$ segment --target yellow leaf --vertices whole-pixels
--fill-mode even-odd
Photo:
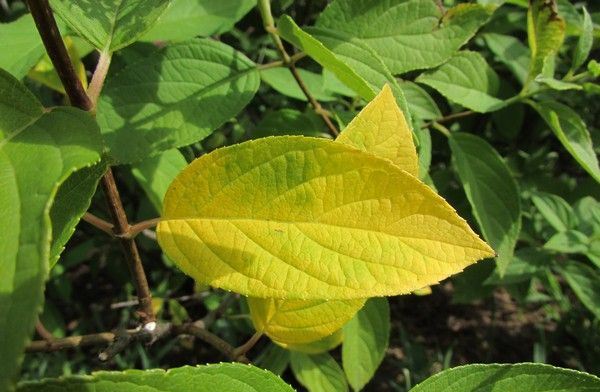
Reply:
[[[310,343],[331,335],[342,327],[346,322],[350,320],[363,305],[365,301],[364,299],[350,300],[309,300],[311,301],[267,299],[248,297],[248,303],[252,320],[256,330],[265,334],[275,342],[285,347],[289,345],[300,345]]]
[[[415,290],[411,293],[418,296],[424,296],[432,294],[432,291],[431,286],[427,286],[420,289]]]
[[[168,256],[185,272],[197,280],[253,297],[286,299],[351,299],[403,294],[440,281],[482,258],[494,256],[493,250],[481,240],[444,200],[425,185],[390,162],[337,142],[313,138],[286,136],[260,139],[217,150],[194,161],[173,181],[165,197],[163,217],[157,228],[159,243]]]
[[[402,112],[397,104],[390,87],[386,84],[378,95],[369,103],[360,112],[340,134],[336,140],[373,154],[390,160],[399,167],[418,178],[418,159],[411,131]]]
[[[308,354],[317,354],[329,351],[333,349],[341,344],[343,340],[343,333],[341,329],[332,334],[321,339],[317,341],[303,344],[278,344],[287,349],[293,351],[297,351],[302,352]]]

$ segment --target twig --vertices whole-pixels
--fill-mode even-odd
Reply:
[[[450,138],[451,134],[450,130],[441,124],[436,122],[434,122],[431,127],[437,130],[445,136]]]
[[[126,238],[133,238],[143,231],[156,226],[159,222],[161,218],[155,218],[143,221],[142,221],[130,226],[129,227],[127,232],[123,234]]]
[[[283,64],[289,69],[297,83],[316,113],[321,116],[333,137],[337,136],[339,132],[331,120],[328,113],[312,95],[298,72],[292,59],[287,52],[280,37],[278,36],[271,11],[270,0],[258,0],[258,8],[259,8],[265,30],[270,36],[282,58]]]
[[[221,317],[232,304],[235,300],[239,298],[239,294],[231,293],[226,294],[217,308],[210,312],[203,318],[195,322],[195,325],[205,328],[209,328],[214,322],[217,318]]]
[[[27,0],[27,4],[34,20],[47,52],[64,87],[66,93],[72,105],[87,111],[91,109],[93,105],[86,93],[75,71],[65,46],[48,2],[48,0]]]
[[[261,70],[286,66],[285,62],[282,60],[278,60],[280,61],[269,62],[271,63],[262,64],[258,65],[258,69]],[[306,54],[302,52],[298,52],[290,57],[290,62],[295,64],[296,62],[305,57],[306,57]]]
[[[46,329],[42,322],[38,319],[35,328],[38,335],[47,342],[53,342],[55,339],[51,332]]]
[[[191,335],[207,343],[226,356],[229,360],[250,363],[244,353],[236,352],[235,348],[227,342],[204,328],[196,326],[194,321],[180,325],[173,325],[169,323],[155,323],[155,329],[151,330],[147,327],[120,331],[116,333],[107,332],[56,339],[51,341],[41,340],[31,342],[26,349],[27,353],[40,352],[50,352],[69,349],[74,349],[88,346],[109,345],[99,356],[100,360],[105,361],[122,351],[134,341],[140,341],[150,344],[157,340],[168,336]]]
[[[48,0],[26,0],[47,52],[61,80],[72,105],[87,111],[93,110],[93,103],[85,92],[81,83],[76,74],[63,42],[51,9]],[[135,241],[130,238],[119,238],[136,288],[141,308],[139,312],[142,322],[146,324],[155,320],[155,316],[151,304],[151,295]],[[117,235],[125,232],[130,228],[125,214],[111,169],[109,167],[102,179],[103,186],[107,199],[114,226],[114,230]]]
[[[235,357],[237,357],[245,355],[260,339],[263,335],[262,332],[257,332],[253,335],[252,335],[250,339],[242,345],[236,348],[235,347],[234,353]]]
[[[249,360],[245,357],[244,353],[237,353],[235,348],[222,339],[203,328],[197,326],[192,323],[187,323],[182,325],[173,327],[177,335],[184,334],[196,337],[209,344],[226,356],[229,360],[245,363],[249,363]]]
[[[126,236],[130,228],[111,169],[109,168],[102,179],[102,184],[114,225],[113,231],[119,240],[125,254],[129,270],[132,277],[140,304],[140,308],[138,312],[143,324],[155,321],[156,320],[152,306],[152,297],[137,246],[134,239]]]
[[[425,123],[421,128],[423,129],[428,128],[434,125],[434,123],[443,123],[458,119],[459,118],[466,117],[474,114],[476,113],[470,110],[469,110],[464,111],[450,114],[439,118],[435,120]]]
[[[92,214],[92,213],[87,212],[83,215],[82,220],[88,223],[106,233],[112,236],[114,235],[113,230],[114,225],[107,221]]]

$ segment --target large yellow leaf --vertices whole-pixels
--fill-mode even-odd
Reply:
[[[217,150],[194,161],[174,180],[165,197],[163,217],[158,226],[158,239],[164,251],[185,272],[200,281],[249,296],[285,299],[350,299],[402,294],[438,282],[482,258],[494,256],[493,250],[477,236],[446,202],[425,185],[390,162],[337,142],[313,138],[286,136],[260,139]]]
[[[254,298],[249,301],[252,318],[256,329],[262,331],[277,343],[291,349],[313,353],[327,350],[331,345],[329,339],[335,346],[338,342],[329,338],[311,345],[298,344],[316,340],[331,334],[354,316],[364,302],[355,300],[323,302],[325,301],[279,300]],[[351,122],[340,134],[336,141],[355,147],[391,161],[399,167],[413,175],[418,176],[418,159],[410,130],[404,116],[397,104],[389,85],[385,85],[381,91]]]
[[[390,87],[386,84],[381,91],[350,123],[335,140],[390,160],[399,167],[418,178],[418,159],[411,131],[402,112],[397,104]]]
[[[364,299],[346,300],[311,300],[307,301],[297,300],[284,300],[255,298],[249,297],[248,303],[252,320],[256,330],[265,334],[275,342],[285,347],[289,345],[300,345],[317,341],[332,334],[341,328],[346,322],[350,320],[363,305],[365,301]]]

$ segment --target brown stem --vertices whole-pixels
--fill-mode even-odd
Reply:
[[[472,115],[476,113],[470,110],[465,111],[450,114],[442,117],[438,119],[425,123],[421,128],[423,129],[428,128],[436,123],[443,123],[447,122]]]
[[[321,116],[333,137],[337,136],[339,132],[331,120],[327,111],[323,109],[320,104],[310,92],[297,70],[292,59],[286,50],[281,39],[277,33],[270,7],[270,0],[259,0],[258,3],[259,9],[265,30],[269,34],[279,53],[284,65],[287,66],[297,83],[316,113]]]
[[[93,110],[93,105],[76,74],[57,26],[51,9],[48,0],[27,0],[27,2],[47,52],[61,80],[72,105],[87,111]],[[151,305],[151,295],[143,268],[138,250],[134,240],[130,238],[119,238],[137,291],[141,306],[140,314],[141,320],[145,324],[155,320],[155,316]],[[114,224],[113,229],[116,235],[126,233],[129,229],[129,224],[125,214],[111,169],[109,168],[103,177],[102,182]]]
[[[85,91],[75,71],[65,46],[48,2],[48,0],[26,0],[29,8],[47,52],[51,60],[69,98],[71,105],[87,111],[93,107],[92,103]]]
[[[175,332],[177,334],[185,334],[194,336],[209,344],[226,356],[229,360],[246,363],[250,363],[243,353],[237,354],[236,349],[224,340],[205,329],[197,326],[192,323],[188,323],[180,326],[174,326]]]
[[[234,349],[234,355],[237,357],[244,356],[260,339],[263,335],[262,332],[257,332],[253,335],[252,335],[250,339],[242,345]]]
[[[39,319],[37,320],[35,328],[38,335],[47,342],[51,342],[55,340],[55,338],[50,331],[48,331],[40,320]]]
[[[152,297],[139,253],[134,239],[127,236],[130,228],[111,169],[109,168],[102,179],[102,185],[107,201],[114,225],[113,232],[117,236],[125,254],[128,267],[134,283],[139,301],[139,316],[144,324],[156,320],[152,306]]]
[[[265,70],[267,69],[281,67],[286,65],[283,60],[278,60],[280,61],[276,61],[268,63],[258,65],[258,69],[261,70]],[[303,52],[298,52],[291,56],[290,57],[290,61],[291,63],[295,63],[306,56],[307,55]]]
[[[114,225],[107,221],[92,214],[92,213],[87,212],[83,215],[82,220],[88,223],[106,233],[112,236],[114,235],[113,230]]]
[[[124,234],[128,238],[133,238],[140,233],[145,230],[151,228],[155,226],[159,223],[160,219],[161,218],[155,218],[143,221],[142,221],[130,226],[128,232]]]
[[[27,346],[26,351],[27,353],[36,352],[49,352],[80,347],[109,344],[113,341],[115,334],[110,332],[104,332],[95,334],[68,337],[64,338],[57,338],[50,342],[46,340],[33,341]]]

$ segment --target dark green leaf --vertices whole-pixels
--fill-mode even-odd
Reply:
[[[569,107],[554,101],[546,101],[537,103],[529,102],[545,121],[566,149],[575,159],[596,181],[600,182],[600,169],[597,156],[594,151],[591,138],[586,125],[578,114]]]
[[[499,87],[499,79],[497,75],[478,52],[464,51],[456,54],[447,62],[435,70],[421,74],[415,81],[428,85],[437,90],[451,101],[478,112],[487,112],[501,109],[505,104],[503,100],[497,98]]]
[[[344,338],[342,349],[343,368],[349,383],[355,391],[361,390],[374,375],[384,357],[388,346],[390,327],[390,312],[387,298],[370,298],[361,309],[343,328]]]
[[[477,220],[485,238],[497,252],[497,265],[502,276],[512,258],[514,249],[521,227],[521,207],[518,187],[507,166],[496,150],[484,140],[476,136],[464,133],[453,133],[450,139],[453,162]]]
[[[600,273],[595,269],[583,263],[575,261],[568,261],[565,265],[561,266],[561,272],[567,282],[584,306],[594,314],[596,318],[600,318]]]
[[[295,351],[291,351],[291,366],[294,374],[300,383],[306,387],[311,392],[341,392],[348,391],[348,385],[342,369],[331,355],[327,353],[310,355]]]

